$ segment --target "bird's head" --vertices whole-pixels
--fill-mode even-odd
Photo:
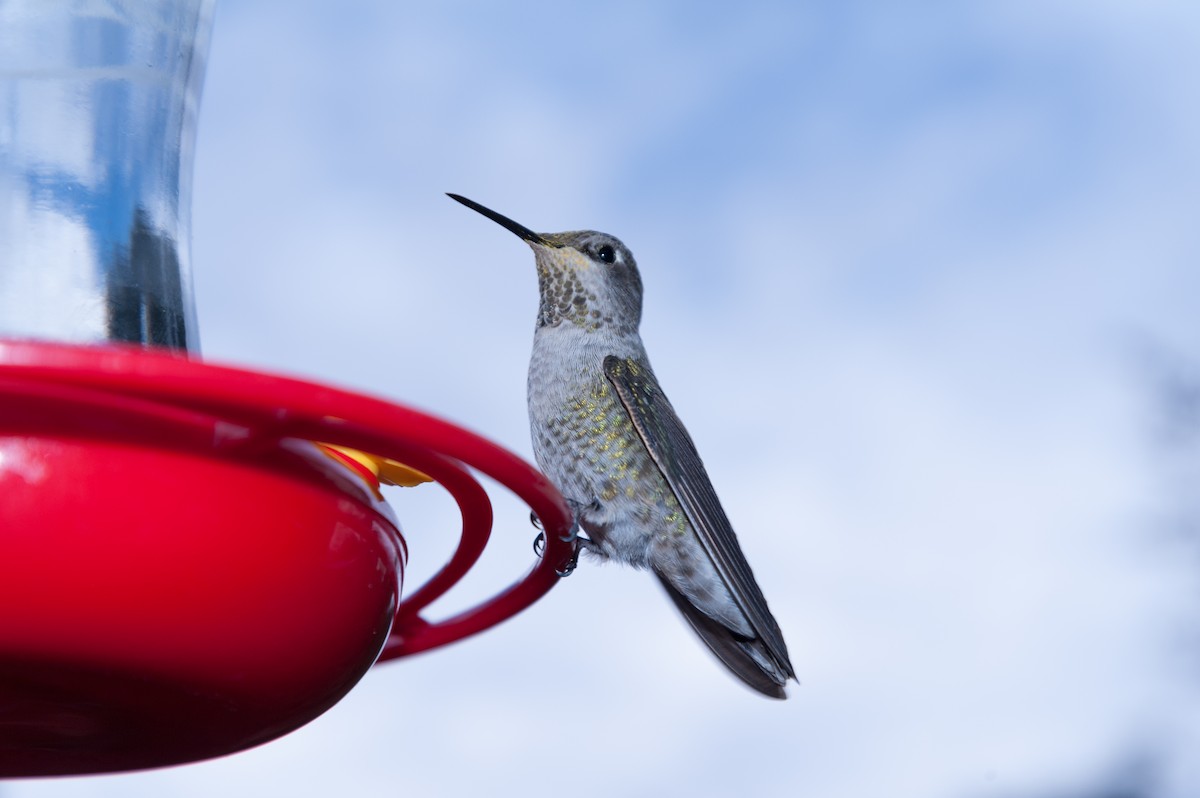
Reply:
[[[640,321],[642,305],[642,284],[635,260],[626,246],[614,236],[594,231],[575,231],[547,234],[539,234],[477,203],[455,194],[448,194],[454,199],[498,223],[528,243],[535,253],[540,295],[538,327],[548,327],[569,324],[591,331],[636,332]]]

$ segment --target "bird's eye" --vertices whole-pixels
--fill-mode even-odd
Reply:
[[[597,258],[604,263],[615,263],[615,249],[610,245],[604,244],[597,248],[596,253]]]

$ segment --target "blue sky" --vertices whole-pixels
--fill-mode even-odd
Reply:
[[[529,456],[523,389],[537,295],[531,253],[508,233],[442,196],[457,191],[540,231],[593,228],[619,235],[637,256],[646,286],[644,336],[659,376],[693,435],[787,638],[801,682],[784,705],[763,701],[736,685],[700,650],[647,575],[588,563],[525,615],[475,640],[373,670],[340,706],[286,739],[219,761],[139,775],[6,784],[4,796],[390,795],[728,795],[925,798],[1083,797],[1107,782],[1143,774],[1155,797],[1200,792],[1200,686],[1186,640],[1198,631],[1196,540],[1172,533],[1187,453],[1164,458],[1153,437],[1162,420],[1145,350],[1187,367],[1198,355],[1200,112],[1195,101],[1200,14],[1191,3],[740,3],[481,4],[240,0],[219,6],[198,135],[193,208],[193,259],[202,348],[208,358],[303,375],[417,404]],[[445,612],[494,591],[529,565],[532,534],[523,509],[500,496],[495,547]],[[448,552],[454,515],[439,494],[417,490],[393,495],[410,543],[412,580],[433,572]]]

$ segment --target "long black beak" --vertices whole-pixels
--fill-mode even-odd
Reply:
[[[557,246],[538,234],[510,219],[465,197],[452,193],[446,193],[450,198],[474,210],[504,227],[526,241],[546,246]]]

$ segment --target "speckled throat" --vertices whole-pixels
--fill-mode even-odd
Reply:
[[[584,329],[598,330],[603,325],[612,323],[612,317],[598,310],[597,294],[585,289],[575,272],[546,269],[539,264],[538,272],[540,299],[537,321],[537,327],[554,326],[567,322]]]

